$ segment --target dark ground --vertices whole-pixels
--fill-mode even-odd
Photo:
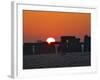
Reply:
[[[75,52],[73,53],[66,53],[65,55],[57,54],[49,54],[35,55],[24,55],[23,58],[23,69],[28,69],[43,68],[48,68],[63,67],[68,67],[83,66],[90,66],[91,65],[90,52],[86,52],[82,54],[81,52]]]

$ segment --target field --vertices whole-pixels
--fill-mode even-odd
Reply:
[[[90,66],[91,64],[91,59],[90,52],[83,52],[85,53],[78,52],[75,52],[71,53],[66,53],[62,55],[60,54],[49,54],[35,55],[24,55],[23,58],[23,69],[29,69],[44,68],[50,68],[65,67],[70,67],[85,66]]]

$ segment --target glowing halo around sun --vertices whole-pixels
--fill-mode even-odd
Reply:
[[[55,42],[55,39],[52,37],[50,37],[46,39],[46,41],[49,45],[51,42]]]

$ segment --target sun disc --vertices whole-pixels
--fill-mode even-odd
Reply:
[[[51,42],[55,42],[55,39],[52,37],[49,37],[49,39],[48,37],[46,41],[49,45]]]

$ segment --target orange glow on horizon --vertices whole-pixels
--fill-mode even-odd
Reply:
[[[90,37],[91,33],[91,14],[89,13],[83,13],[67,12],[58,12],[42,11],[36,11],[28,10],[24,10],[23,13],[23,34],[24,38],[23,36],[24,43],[29,42],[37,42],[35,41],[40,40],[44,41],[49,37],[51,36],[55,38],[57,40],[55,41],[60,41],[60,37],[63,36],[73,36],[81,38],[81,40],[83,39],[85,35],[89,35]]]

